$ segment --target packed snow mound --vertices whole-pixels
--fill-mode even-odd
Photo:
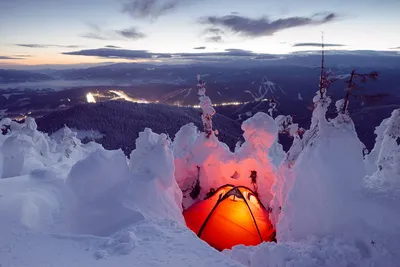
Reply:
[[[72,189],[78,199],[87,202],[91,202],[105,194],[104,192],[108,190],[125,179],[124,176],[129,170],[126,158],[121,150],[113,151],[99,150],[98,150],[90,154],[88,157],[83,160],[77,162],[72,168],[66,180],[66,184]]]
[[[121,230],[109,236],[105,237],[82,235],[49,234],[27,231],[12,232],[5,242],[4,238],[0,239],[0,263],[4,266],[56,267],[86,267],[91,266],[108,267],[112,266],[125,267],[141,267],[156,266],[175,267],[179,266],[220,267],[243,267],[243,265],[211,248],[205,243],[199,239],[187,228],[175,222],[167,220],[148,221],[144,220]]]
[[[340,239],[329,236],[319,239],[313,236],[311,236],[304,240],[299,242],[264,243],[255,247],[236,246],[231,250],[226,250],[222,253],[241,263],[246,266],[253,267],[288,267],[286,266],[305,267],[315,266],[322,267],[338,267],[361,266],[396,266],[396,262],[389,259],[391,255],[386,254],[386,251],[374,258],[370,254],[375,252],[369,251],[367,247],[360,243],[346,239]],[[377,252],[380,248],[374,248]]]
[[[28,175],[21,176],[11,179],[0,179],[0,208],[1,220],[0,235],[7,241],[7,237],[14,228],[16,232],[25,229],[40,231],[53,230],[58,227],[62,227],[62,225],[58,225],[58,217],[63,208],[62,201],[68,197],[68,192],[65,188],[63,180],[55,173],[46,169],[40,170],[39,169]]]

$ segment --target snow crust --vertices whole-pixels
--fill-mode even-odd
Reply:
[[[326,119],[326,112],[332,100],[326,95],[318,93],[314,99],[314,108],[310,129],[300,129],[290,116],[279,116],[274,119],[268,114],[260,112],[247,119],[242,125],[244,143],[238,144],[233,152],[213,134],[208,136],[191,124],[183,126],[173,139],[145,128],[136,141],[136,148],[127,159],[121,150],[109,151],[94,142],[82,144],[74,131],[65,126],[54,139],[38,131],[34,120],[30,117],[22,125],[7,119],[1,119],[0,126],[10,128],[6,135],[0,135],[0,245],[0,266],[79,266],[249,266],[253,267],[314,266],[398,266],[400,259],[400,217],[398,210],[400,203],[400,110],[395,110],[376,130],[376,145],[368,155],[364,155],[364,146],[357,137],[354,125],[349,115],[340,113],[332,120]],[[225,184],[244,185],[257,192],[264,205],[271,210],[271,219],[277,231],[277,243],[265,243],[252,247],[237,246],[221,253],[211,248],[185,226],[182,211],[197,201],[204,199],[208,193]],[[285,132],[293,137],[293,145],[286,154],[278,141],[278,132]]]

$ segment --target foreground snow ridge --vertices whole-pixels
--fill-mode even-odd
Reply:
[[[82,144],[75,133],[66,127],[59,132],[56,140],[38,131],[35,121],[29,117],[23,125],[4,118],[0,125],[8,128],[6,135],[0,135],[0,182],[0,266],[60,267],[113,266],[247,266],[255,267],[312,266],[399,266],[400,236],[400,170],[400,110],[396,110],[376,130],[377,137],[374,149],[364,157],[364,146],[359,140],[350,117],[346,114],[339,114],[334,120],[327,120],[325,114],[331,100],[325,96],[314,98],[315,108],[310,129],[301,132],[289,117],[279,116],[275,119],[264,113],[257,113],[242,124],[245,143],[237,145],[234,153],[214,135],[207,136],[192,124],[184,125],[172,141],[164,134],[157,134],[146,128],[136,141],[136,148],[127,159],[121,150],[109,151],[94,142]],[[211,191],[225,184],[243,185],[256,190],[263,204],[271,210],[271,219],[277,230],[277,243],[264,243],[254,247],[237,246],[221,253],[210,247],[186,227],[182,212],[196,201],[201,200]],[[294,138],[292,147],[286,154],[278,142],[278,133],[287,130]]]

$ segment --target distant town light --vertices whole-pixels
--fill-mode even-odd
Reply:
[[[86,98],[88,103],[96,103],[96,101],[93,94],[90,92],[88,94],[87,92]]]
[[[136,99],[129,96],[124,92],[120,90],[110,90],[108,91],[119,96],[113,99],[117,99],[121,98],[127,101],[137,103],[146,103],[146,104],[150,103],[149,101],[142,99]]]
[[[95,103],[97,102],[95,97],[102,98],[109,98],[109,100],[117,100],[122,99],[126,101],[137,103],[143,103],[147,104],[152,103],[157,103],[161,102],[159,100],[153,101],[149,101],[144,99],[134,98],[129,96],[128,94],[121,90],[109,90],[108,92],[117,96],[113,97],[104,95],[100,93],[94,93],[90,92],[86,94],[87,102],[90,103]],[[237,102],[230,102],[214,103],[211,105],[215,107],[224,106],[236,106],[243,105],[254,102],[265,102],[270,100],[267,98],[262,98],[264,99],[259,99],[255,101]],[[175,101],[172,105],[174,106],[183,107],[200,108],[200,105],[187,105],[183,104],[179,101]]]

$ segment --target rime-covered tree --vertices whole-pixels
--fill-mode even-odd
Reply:
[[[66,158],[69,158],[75,147],[80,144],[80,140],[76,137],[78,133],[74,132],[73,132],[65,125],[63,129],[61,141],[59,148],[59,152],[63,154]]]
[[[202,110],[202,116],[201,114],[205,134],[206,134],[207,139],[208,138],[215,133],[213,129],[212,121],[212,117],[214,116],[216,112],[212,105],[210,98],[206,95],[206,85],[205,81],[201,80],[201,76],[199,75],[197,76],[198,82],[197,86],[198,88],[198,93],[200,102],[200,106]]]

